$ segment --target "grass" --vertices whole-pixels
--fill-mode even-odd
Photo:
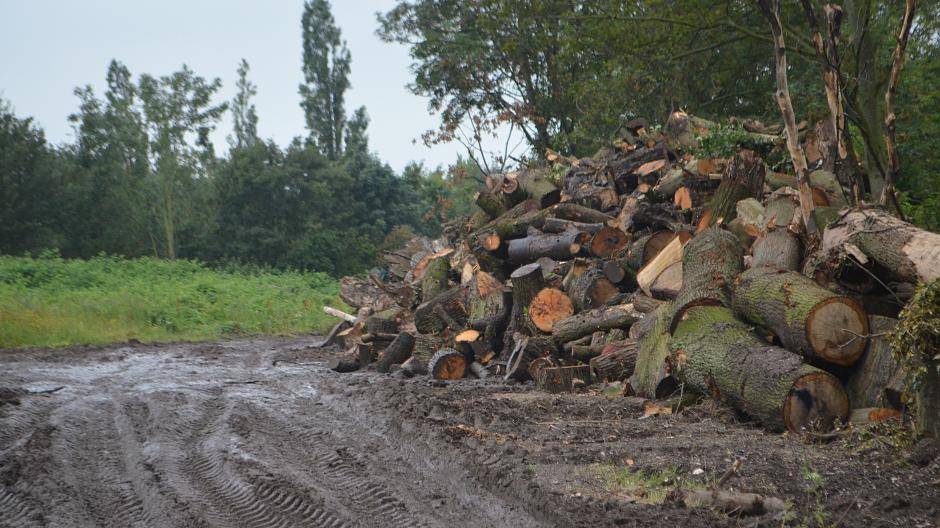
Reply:
[[[326,274],[235,269],[216,271],[194,261],[168,261],[148,258],[130,259],[102,256],[87,260],[65,260],[54,254],[45,254],[37,258],[0,256],[0,348],[36,346],[57,347],[81,344],[103,344],[137,339],[144,342],[212,340],[227,337],[258,335],[282,335],[324,332],[336,321],[322,312],[323,304],[344,308],[338,297],[338,283]]]
[[[597,475],[602,479],[604,490],[617,496],[628,497],[638,503],[655,505],[663,503],[671,490],[678,489],[705,488],[708,483],[703,481],[689,478],[683,479],[679,470],[674,467],[669,467],[659,470],[643,470],[627,467],[620,467],[610,464],[602,464],[596,466]]]

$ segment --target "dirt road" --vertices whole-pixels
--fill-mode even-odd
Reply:
[[[931,526],[940,514],[940,471],[935,461],[903,468],[877,450],[847,456],[845,446],[814,446],[731,423],[717,414],[697,412],[638,421],[641,410],[601,397],[547,396],[524,386],[466,380],[444,387],[417,380],[365,373],[340,376],[326,370],[314,341],[264,339],[205,345],[128,346],[54,351],[0,352],[0,526],[281,527],[393,527],[680,526],[754,525],[755,519],[742,520],[712,512],[687,510],[625,484],[618,468],[638,466],[651,473],[668,467],[672,479],[715,479],[734,457],[746,460],[739,486],[793,500],[798,520],[821,512],[833,520],[877,526]],[[809,493],[801,474],[817,471],[825,483]],[[757,521],[778,527],[780,518]]]

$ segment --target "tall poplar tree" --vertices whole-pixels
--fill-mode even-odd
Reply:
[[[249,65],[246,60],[242,58],[237,71],[238,79],[236,83],[237,93],[232,102],[231,108],[233,117],[233,134],[232,145],[236,148],[245,148],[253,145],[258,141],[257,128],[258,119],[255,107],[251,100],[257,93],[257,87],[248,79]]]
[[[349,77],[351,57],[331,12],[331,6],[327,0],[306,0],[302,20],[303,58],[304,83],[300,85],[299,92],[302,98],[301,105],[305,113],[306,123],[312,139],[324,155],[331,160],[337,160],[343,153],[343,138],[346,120],[344,102],[344,95],[350,84]]]

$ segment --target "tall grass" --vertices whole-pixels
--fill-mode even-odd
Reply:
[[[193,261],[168,261],[146,258],[130,260],[116,257],[102,256],[88,260],[65,260],[54,254],[45,254],[37,258],[0,256],[0,348],[31,346],[57,347],[78,344],[100,344],[136,339],[142,341],[209,340],[223,337],[265,334],[270,335],[322,332],[335,322],[321,311],[324,304],[341,305],[337,297],[338,283],[325,274],[236,269],[214,270]]]

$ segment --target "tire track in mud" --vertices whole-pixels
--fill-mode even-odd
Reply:
[[[42,526],[36,519],[41,519],[41,515],[38,511],[21,500],[11,491],[8,490],[4,487],[0,486],[0,527],[5,528],[26,528],[34,526]]]
[[[263,480],[256,484],[242,475],[236,462],[230,459],[238,455],[231,443],[233,436],[227,427],[233,405],[218,398],[208,403],[201,420],[191,429],[184,449],[186,453],[184,473],[196,489],[207,499],[211,509],[209,521],[228,526],[243,526],[247,528],[306,526],[329,528],[344,528],[354,525],[332,512],[320,507],[322,502],[302,495],[268,480]],[[261,469],[266,472],[273,471],[269,466],[262,465]]]

